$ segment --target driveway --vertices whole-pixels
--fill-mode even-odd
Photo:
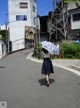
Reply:
[[[34,62],[25,58],[31,51],[32,50],[23,50],[9,55],[4,58],[1,60],[0,61],[0,102],[2,101],[7,102],[7,108],[80,108],[80,77],[77,75],[67,70],[59,68],[60,67],[54,67],[54,75],[53,73],[50,77],[50,87],[46,87],[45,84],[44,77],[45,76],[41,75],[41,63]]]

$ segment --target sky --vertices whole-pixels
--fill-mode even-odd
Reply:
[[[48,15],[48,12],[51,11],[52,11],[52,0],[37,0],[37,5],[38,15],[43,16]],[[8,11],[8,0],[0,0],[0,25],[5,25],[7,17]]]

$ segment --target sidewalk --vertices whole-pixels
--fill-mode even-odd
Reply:
[[[52,60],[53,65],[57,67],[58,67],[69,70],[70,71],[80,76],[80,60],[78,59],[70,59],[72,60],[68,59],[55,59],[57,60]],[[31,61],[42,63],[43,61],[44,60],[40,60],[34,57],[32,57],[33,52],[32,52],[25,58],[31,60],[33,60]]]

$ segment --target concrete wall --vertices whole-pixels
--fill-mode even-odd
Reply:
[[[0,41],[0,58],[1,58],[6,55],[6,47],[5,43],[1,40]]]

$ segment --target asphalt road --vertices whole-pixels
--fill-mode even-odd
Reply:
[[[50,87],[46,87],[45,84],[44,77],[45,76],[41,75],[41,63],[38,63],[25,59],[28,54],[31,51],[29,50],[23,50],[25,51],[21,51],[11,54],[0,60],[0,102],[3,101],[7,102],[7,108],[80,108],[80,77],[73,73],[67,70],[59,68],[60,67],[54,67],[54,75],[53,73],[50,77]]]

